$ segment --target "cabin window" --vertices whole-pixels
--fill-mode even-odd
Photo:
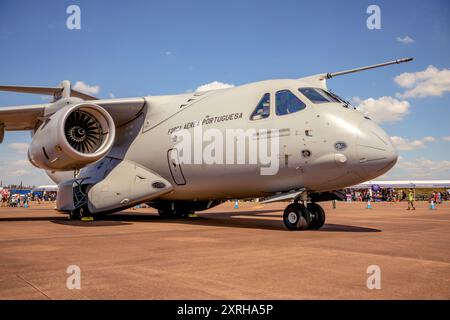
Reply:
[[[305,108],[306,106],[302,101],[289,90],[281,90],[276,92],[276,115],[284,115],[294,113],[299,111]]]
[[[270,116],[270,94],[266,93],[259,102],[257,106],[253,112],[250,118],[252,120],[257,120],[266,118]]]

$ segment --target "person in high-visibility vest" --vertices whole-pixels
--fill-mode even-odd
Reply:
[[[408,206],[407,210],[410,210],[412,207],[412,210],[415,210],[414,203],[414,193],[412,189],[409,189],[408,198],[407,196],[408,202]]]

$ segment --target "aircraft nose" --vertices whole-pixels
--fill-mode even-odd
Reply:
[[[359,128],[361,133],[357,140],[357,154],[359,159],[358,174],[363,178],[369,180],[382,175],[393,167],[397,161],[398,155],[396,150],[389,136],[385,132],[384,130],[374,123],[370,121],[364,121]]]

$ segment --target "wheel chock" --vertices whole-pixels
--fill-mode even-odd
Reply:
[[[91,216],[85,216],[87,217],[83,217],[82,216],[81,221],[85,222],[94,221],[94,218]]]
[[[193,213],[192,214],[188,214],[188,218],[198,218],[199,216],[197,214]]]

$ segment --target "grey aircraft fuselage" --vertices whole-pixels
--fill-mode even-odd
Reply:
[[[412,61],[411,57],[368,66],[296,79],[267,80],[224,89],[165,96],[152,96],[116,99],[99,99],[73,89],[69,81],[63,80],[58,87],[0,86],[0,91],[53,95],[53,102],[46,104],[5,107],[0,108],[0,144],[6,131],[31,130],[33,137],[27,153],[30,162],[37,167],[45,170],[58,185],[57,210],[68,211],[73,219],[92,214],[112,213],[144,202],[157,209],[161,217],[185,216],[197,211],[208,209],[227,199],[252,198],[264,197],[266,201],[294,200],[284,211],[283,220],[289,230],[319,229],[325,223],[325,213],[317,202],[339,198],[343,196],[337,190],[378,177],[393,167],[397,160],[397,152],[389,136],[372,120],[327,89],[326,80],[336,76]]]
[[[159,200],[206,200],[259,197],[301,188],[313,192],[333,190],[364,182],[385,173],[396,163],[397,153],[388,135],[376,124],[357,110],[341,102],[313,103],[297,89],[306,87],[323,88],[325,83],[304,78],[296,80],[269,80],[236,87],[199,93],[194,93],[170,96],[146,96],[144,110],[137,118],[117,129],[114,147],[102,161],[112,158],[127,160],[156,172],[173,185],[173,191],[160,196]],[[187,130],[192,133],[201,123],[203,131],[213,128],[222,131],[224,138],[226,129],[279,129],[278,172],[274,175],[261,175],[261,164],[201,164],[177,163],[176,136],[180,130]],[[276,115],[275,92],[288,89],[307,106],[303,110],[285,115]],[[265,93],[270,93],[270,115],[265,119],[251,120],[250,116]],[[80,177],[84,176],[96,163],[81,170]],[[344,142],[346,149],[336,150],[336,144]],[[309,151],[309,158],[303,155],[305,150]],[[246,153],[250,152],[247,145]],[[267,139],[262,136],[258,139]]]

